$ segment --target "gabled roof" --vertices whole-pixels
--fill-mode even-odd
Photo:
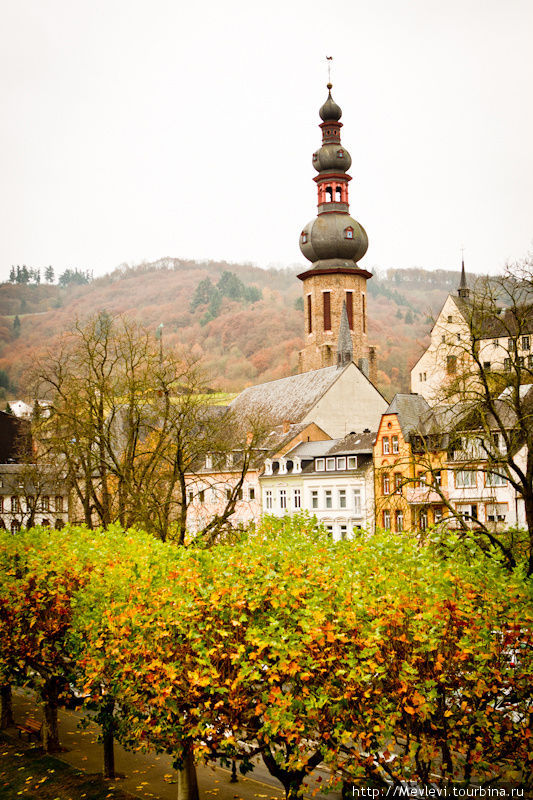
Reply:
[[[404,437],[407,441],[411,432],[417,430],[421,420],[425,418],[430,410],[428,403],[421,395],[414,393],[407,394],[397,393],[383,415],[392,414],[396,414]]]
[[[243,390],[230,404],[230,410],[240,418],[252,417],[259,413],[274,427],[284,422],[299,423],[333,385],[343,373],[345,369],[339,369],[335,366],[331,366],[256,385]]]

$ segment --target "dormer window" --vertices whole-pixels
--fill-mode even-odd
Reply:
[[[313,162],[316,162],[318,159],[318,154],[315,152],[312,157]]]
[[[316,459],[315,460],[315,471],[324,471],[325,469],[325,462],[324,458],[318,458]]]
[[[302,231],[301,236],[302,243],[306,243],[308,240],[308,235],[307,231]]]
[[[344,158],[344,153],[343,149],[339,149],[337,152],[337,158]]]
[[[344,238],[347,239],[353,239],[354,237],[354,231],[353,227],[349,226],[348,227],[344,229]]]
[[[205,468],[209,470],[213,468],[213,459],[212,454],[207,454],[205,458]]]

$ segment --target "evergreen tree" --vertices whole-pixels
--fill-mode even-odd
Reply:
[[[212,283],[209,277],[207,277],[198,283],[193,297],[191,301],[190,308],[192,313],[198,306],[208,304],[217,292],[216,288]]]
[[[14,283],[15,283],[16,279],[15,267],[12,264],[10,271],[9,278],[9,282]]]
[[[50,284],[54,283],[54,277],[55,279],[54,270],[53,268],[50,264],[45,270],[45,280]]]
[[[21,325],[18,315],[16,315],[13,321],[13,331],[15,338],[19,338]]]
[[[20,283],[24,284],[28,284],[30,279],[30,273],[27,268],[24,264],[20,272]]]

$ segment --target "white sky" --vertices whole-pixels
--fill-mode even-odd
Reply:
[[[533,0],[269,0],[218,0],[0,0],[0,108],[1,197],[0,279],[7,277],[11,264],[90,268],[98,275],[122,263],[167,256],[251,261],[261,266],[305,263],[297,245],[300,230],[317,213],[311,154],[320,144],[318,109],[327,97],[325,55],[333,55],[333,97],[343,109],[343,142],[352,155],[351,213],[367,229],[370,245],[363,266],[458,268],[464,244],[467,270],[498,272],[506,261],[524,257],[533,244]]]

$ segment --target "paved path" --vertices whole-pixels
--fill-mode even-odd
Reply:
[[[126,751],[117,743],[115,749],[115,770],[124,776],[115,785],[141,798],[150,798],[154,800],[176,800],[175,772],[172,767],[172,759],[169,755]],[[218,766],[198,766],[198,777],[201,800],[277,800],[284,797],[284,792],[278,781],[269,774],[261,761],[247,777],[239,776],[238,783],[230,783],[230,771]],[[58,755],[61,760],[88,773],[101,773],[103,766],[102,745],[97,741],[99,728],[92,723],[85,731],[77,727],[83,715],[75,710],[59,709],[60,742],[68,750]],[[31,716],[41,720],[42,714],[31,693],[15,689],[13,701],[16,722],[22,722],[25,716]],[[315,793],[322,783],[327,781],[329,773],[317,770],[307,779],[308,790],[305,796],[317,800],[339,800],[341,792]]]

